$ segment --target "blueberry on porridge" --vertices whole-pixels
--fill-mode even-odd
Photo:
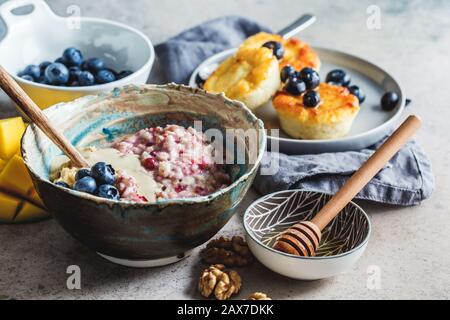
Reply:
[[[115,190],[103,185],[109,185],[118,190],[118,194],[122,200],[142,203],[156,201],[162,199],[173,199],[205,196],[229,185],[231,180],[223,164],[216,162],[214,146],[210,143],[204,134],[192,128],[186,128],[176,125],[169,125],[165,127],[154,127],[141,130],[135,134],[123,137],[105,148],[99,149],[91,147],[81,151],[93,168],[85,168],[80,170],[70,167],[70,163],[59,160],[53,166],[55,172],[54,183],[64,183],[73,188],[77,181],[76,176],[83,177],[89,176],[97,181],[98,189],[94,194],[98,196],[114,199],[114,197],[105,195],[115,195]],[[103,160],[108,161],[107,165]]]

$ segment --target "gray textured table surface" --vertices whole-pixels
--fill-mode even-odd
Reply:
[[[353,1],[350,6],[349,1],[239,0],[192,0],[188,1],[166,0],[132,0],[128,1],[110,0],[49,0],[49,4],[57,13],[64,15],[68,5],[75,4],[80,6],[83,15],[114,19],[141,29],[156,43],[200,22],[226,14],[240,14],[265,23],[275,29],[279,29],[306,11],[316,14],[319,22],[302,34],[302,38],[313,44],[344,50],[376,62],[397,76],[414,102],[410,110],[422,116],[425,124],[418,138],[432,159],[436,176],[436,190],[432,198],[420,206],[411,208],[397,208],[366,203],[360,203],[370,214],[373,224],[373,233],[368,249],[362,259],[348,272],[334,278],[315,282],[292,281],[277,275],[257,264],[241,271],[244,284],[240,299],[255,291],[264,291],[276,299],[327,299],[350,298],[362,299],[375,298],[450,298],[450,211],[448,207],[450,198],[450,136],[448,128],[450,92],[447,87],[450,68],[450,2],[445,0],[425,1]],[[132,270],[108,263],[70,237],[53,220],[40,223],[18,226],[0,226],[0,298],[121,299],[185,299],[200,298],[196,292],[196,281],[202,267],[198,262],[197,252],[187,259],[172,266],[146,270]],[[66,268],[70,265],[81,266],[81,290],[68,290],[66,286]],[[233,234],[242,232],[240,220],[243,209],[257,196],[250,192],[238,213],[221,233]],[[381,30],[369,30],[366,26],[367,15],[366,10],[370,5],[377,5],[381,10]],[[0,118],[13,113],[13,107],[5,95],[0,95]],[[381,286],[376,290],[370,285],[373,266],[380,271]]]

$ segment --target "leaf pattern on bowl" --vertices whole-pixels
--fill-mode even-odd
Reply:
[[[301,221],[307,220],[311,220],[326,203],[330,200],[331,196],[320,193],[296,190],[289,190],[268,196],[251,207],[245,216],[245,222],[250,232],[262,243],[267,246],[272,247],[279,235],[291,226]],[[343,210],[323,231],[320,245],[315,256],[331,256],[341,254],[351,250],[359,246],[366,238],[369,231],[369,223],[362,209],[350,202]]]

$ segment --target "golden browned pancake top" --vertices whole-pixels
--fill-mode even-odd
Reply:
[[[297,96],[292,95],[284,91],[279,91],[273,99],[273,104],[276,110],[284,116],[292,117],[302,122],[327,123],[331,123],[341,121],[343,117],[354,116],[360,109],[358,98],[349,92],[348,88],[332,85],[325,83],[321,83],[318,89],[321,99],[320,104],[316,107],[305,107],[303,103],[303,95]]]

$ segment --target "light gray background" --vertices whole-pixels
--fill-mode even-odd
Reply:
[[[354,298],[359,299],[450,298],[450,221],[449,217],[450,177],[450,144],[449,140],[450,94],[448,87],[450,68],[450,1],[396,1],[374,0],[369,1],[233,0],[131,0],[127,1],[113,0],[48,0],[49,5],[59,14],[65,15],[67,5],[79,4],[83,15],[113,19],[143,30],[156,44],[181,31],[209,19],[229,14],[243,15],[266,24],[277,31],[303,13],[312,11],[318,18],[318,22],[300,36],[314,45],[330,47],[349,52],[375,62],[391,72],[403,83],[408,95],[413,101],[410,110],[423,118],[425,125],[417,137],[432,159],[436,176],[436,190],[432,198],[418,207],[400,208],[364,203],[360,203],[370,214],[373,224],[373,233],[368,249],[363,257],[349,272],[331,279],[312,282],[293,281],[274,274],[257,263],[250,267],[239,270],[243,278],[243,291],[237,298],[242,299],[255,290],[266,292],[275,299],[331,299]],[[16,226],[0,226],[0,298],[118,299],[185,299],[200,298],[196,292],[196,282],[202,267],[199,263],[197,252],[183,262],[168,267],[146,270],[132,270],[108,263],[70,237],[53,220],[36,224]],[[71,264],[80,265],[82,273],[82,290],[69,291],[66,287],[66,268]],[[366,26],[366,8],[374,3],[382,9],[382,30],[368,30]],[[252,191],[237,214],[221,233],[238,234],[242,232],[241,213],[256,196]],[[377,266],[381,272],[381,290],[371,290],[367,288],[370,266]],[[0,95],[0,118],[13,113],[13,106],[4,95]]]

